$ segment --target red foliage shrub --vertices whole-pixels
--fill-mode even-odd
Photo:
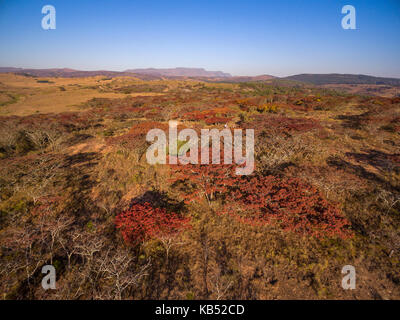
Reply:
[[[168,124],[154,121],[145,121],[134,125],[129,131],[129,133],[138,136],[142,135],[146,136],[147,132],[153,129],[157,128],[165,131],[168,130]]]
[[[173,171],[173,175],[169,182],[184,184],[182,195],[186,203],[193,202],[206,199],[209,204],[219,195],[228,191],[228,187],[233,185],[237,179],[234,173],[235,164],[224,164],[224,156],[223,147],[221,147],[220,158],[220,164],[213,164],[212,151],[210,147],[209,154],[209,164],[188,164],[184,165],[180,164],[174,165],[170,165]],[[199,160],[201,156],[201,150],[198,151]],[[230,157],[232,163],[232,154]]]
[[[231,120],[233,118],[227,116],[233,113],[233,112],[234,111],[227,107],[217,107],[212,109],[208,110],[188,112],[184,114],[183,113],[183,118],[188,120],[199,121],[203,120],[207,124],[225,123]]]
[[[207,199],[209,206],[213,200],[219,199],[223,201],[225,208],[221,213],[229,215],[243,223],[254,225],[262,225],[270,224],[278,225],[286,231],[318,237],[337,237],[345,239],[352,236],[349,221],[344,217],[336,206],[328,202],[316,188],[297,178],[283,179],[273,176],[260,177],[256,176],[243,177],[234,175],[234,165],[216,164],[200,165],[173,165],[174,173],[171,181],[184,183],[183,194],[186,203]]]
[[[216,199],[220,199],[225,206],[221,214],[228,214],[243,223],[254,225],[264,225],[269,224],[277,225],[287,231],[318,237],[334,237],[347,238],[352,235],[349,221],[341,214],[340,209],[333,204],[329,203],[317,189],[309,184],[297,178],[281,178],[273,176],[238,176],[234,174],[235,164],[223,164],[223,152],[220,152],[221,164],[203,164],[171,165],[174,174],[170,180],[174,183],[183,183],[181,190],[186,203],[195,202],[206,199],[209,205]]]
[[[185,218],[173,212],[169,212],[165,209],[152,207],[148,202],[142,204],[138,203],[134,203],[129,210],[123,212],[118,215],[115,220],[116,228],[120,230],[125,242],[130,245],[136,245],[147,240],[155,238],[171,237],[175,236],[184,230],[190,228],[190,218]]]
[[[110,137],[105,140],[108,145],[116,145],[121,146],[128,149],[134,149],[146,146],[146,138],[147,132],[151,130],[156,128],[164,130],[167,132],[168,128],[168,124],[151,121],[142,122],[135,125],[130,129],[128,133],[118,136],[114,137]]]
[[[206,124],[211,124],[226,123],[232,120],[232,118],[216,117],[209,117],[211,118],[207,118],[204,120]]]
[[[316,129],[321,129],[322,127],[318,121],[314,119],[310,118],[292,118],[281,116],[259,115],[253,118],[255,119],[249,123],[245,125],[245,128],[259,128],[263,127],[271,129],[274,129],[283,133],[303,132],[307,132]]]
[[[243,179],[229,191],[225,199],[226,207],[223,212],[231,215],[242,222],[255,225],[272,224],[277,224],[286,231],[288,231],[320,237],[327,236],[334,237],[347,238],[351,236],[350,225],[349,221],[341,215],[340,210],[323,198],[322,194],[314,187],[296,178],[282,179],[272,176],[260,177],[254,176]]]
[[[185,199],[185,203],[189,203],[194,201],[198,201],[205,198],[210,204],[210,201],[214,200],[217,195],[227,191],[227,187],[232,185],[235,180],[231,178],[232,165],[218,164],[201,164],[193,165],[190,164],[186,165],[172,165],[174,172],[174,176],[169,180],[174,183],[181,182],[185,184],[185,191],[183,194],[183,198]]]

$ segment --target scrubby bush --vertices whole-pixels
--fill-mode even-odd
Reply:
[[[24,154],[34,149],[35,148],[34,144],[25,131],[20,131],[17,136],[15,144],[15,151],[19,154]]]
[[[279,108],[278,107],[277,105],[262,105],[257,107],[257,111],[260,113],[277,113]]]
[[[221,212],[229,214],[243,222],[256,225],[261,224],[272,224],[280,226],[283,230],[320,237],[330,236],[334,237],[347,238],[351,236],[350,225],[349,221],[341,214],[339,208],[328,202],[316,188],[296,178],[287,179],[283,179],[273,176],[260,177],[258,176],[253,176],[247,179],[241,179],[241,181],[230,188],[230,192],[225,196],[226,206]]]
[[[126,243],[130,245],[136,245],[148,240],[155,238],[160,238],[169,236],[173,237],[189,227],[190,218],[185,218],[174,212],[167,212],[167,210],[163,208],[156,208],[147,202],[142,204],[138,203],[134,203],[129,210],[123,212],[118,215],[115,220],[116,226],[121,232]]]

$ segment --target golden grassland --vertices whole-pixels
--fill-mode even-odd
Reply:
[[[101,80],[105,77],[71,78],[35,78],[9,74],[0,74],[0,88],[1,92],[0,99],[0,103],[10,101],[8,94],[16,95],[17,99],[14,103],[7,104],[0,108],[0,114],[5,115],[28,115],[38,113],[58,113],[70,111],[77,111],[81,110],[79,105],[93,98],[122,98],[127,96],[126,94],[113,92],[105,92],[100,90],[102,86],[111,82],[121,84],[142,83],[142,81],[131,78],[122,77],[114,80]],[[128,94],[131,96],[146,96],[159,95],[160,93],[143,92],[145,93],[136,93]],[[50,81],[43,83],[37,81]]]
[[[80,105],[94,98],[121,98],[141,96],[151,96],[162,95],[162,92],[138,92],[126,94],[113,91],[113,88],[134,85],[142,85],[150,82],[131,77],[123,77],[109,78],[100,76],[81,78],[45,78],[29,77],[13,74],[0,74],[0,115],[28,115],[38,113],[59,113],[71,111],[81,111]],[[156,80],[151,81],[152,85],[166,85],[165,91],[186,87],[188,85],[197,85],[200,83],[208,87],[227,89],[235,88],[238,85],[223,83],[217,83],[207,84],[194,80],[188,80],[184,81],[178,80]]]

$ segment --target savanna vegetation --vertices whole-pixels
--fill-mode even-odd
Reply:
[[[355,95],[289,83],[216,83],[191,80],[167,80],[145,81],[132,78],[89,78],[85,79],[33,78],[2,74],[0,89],[0,291],[4,299],[392,299],[400,297],[400,98]],[[182,128],[251,128],[255,130],[255,170],[251,176],[236,176],[230,165],[149,165],[146,160],[146,133],[153,128],[167,129],[169,120],[177,120]],[[41,267],[51,263],[57,271],[57,289],[44,291],[40,284],[43,277]],[[354,265],[357,273],[357,290],[343,290],[341,269],[344,265]],[[58,108],[63,97],[77,97]]]

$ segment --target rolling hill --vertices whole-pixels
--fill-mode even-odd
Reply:
[[[400,86],[400,79],[394,78],[377,77],[365,75],[345,74],[299,74],[294,76],[285,77],[285,79],[303,82],[310,83],[316,85],[339,84],[354,84],[383,85]]]
[[[144,80],[169,79],[176,79],[189,78],[207,81],[232,82],[258,82],[274,80],[291,81],[319,86],[332,85],[370,85],[400,87],[400,79],[396,78],[375,77],[367,75],[345,74],[299,74],[286,77],[277,77],[265,74],[256,76],[232,76],[231,74],[220,71],[208,71],[202,68],[170,68],[158,69],[154,68],[140,69],[130,69],[123,71],[113,71],[107,70],[85,71],[66,68],[33,69],[29,68],[0,67],[0,73],[13,73],[27,76],[40,77],[56,77],[75,78],[97,76],[113,77],[126,76],[135,77]]]
[[[229,73],[225,73],[220,71],[208,71],[202,68],[188,68],[179,67],[175,68],[171,68],[157,69],[153,68],[141,69],[129,69],[124,72],[139,74],[143,74],[159,76],[170,77],[195,77],[218,78],[222,77],[225,78],[233,77]]]

